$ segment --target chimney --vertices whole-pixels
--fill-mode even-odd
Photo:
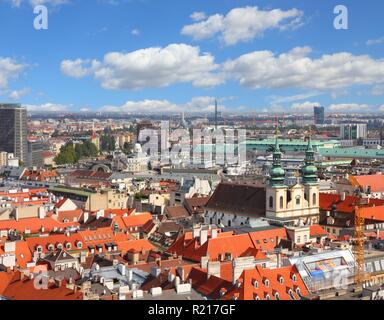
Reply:
[[[200,244],[201,246],[205,244],[207,242],[208,238],[208,230],[201,230],[200,233]]]
[[[180,281],[183,281],[184,283],[185,279],[185,275],[184,268],[182,267],[178,267],[177,270],[178,278],[182,280]]]
[[[15,208],[15,220],[18,221],[19,221],[19,208]]]
[[[39,219],[44,219],[46,215],[45,208],[43,207],[39,207],[38,211],[39,217]]]
[[[344,192],[342,192],[341,195],[341,201],[345,201],[346,197],[346,193]]]
[[[206,257],[201,257],[201,267],[202,269],[206,269],[208,267],[209,257],[210,256],[204,256]]]
[[[193,239],[194,239],[199,236],[200,228],[201,227],[194,227],[192,233]]]
[[[210,261],[208,262],[207,271],[207,279],[209,279],[213,274],[213,276],[220,277],[221,273],[221,266],[219,261],[214,261],[216,262]]]
[[[89,217],[89,212],[88,211],[84,211],[83,216],[83,223],[86,223],[88,221]]]

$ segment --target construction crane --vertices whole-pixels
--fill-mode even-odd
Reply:
[[[354,243],[353,250],[356,264],[355,265],[355,270],[354,274],[355,280],[356,285],[361,286],[367,277],[365,273],[364,266],[365,253],[364,242],[364,238],[365,220],[362,214],[362,210],[356,205],[354,212],[355,216],[354,227]]]

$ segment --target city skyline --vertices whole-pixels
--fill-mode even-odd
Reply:
[[[89,12],[90,5],[75,0],[65,1],[22,1],[2,0],[0,4],[0,34],[5,43],[0,52],[0,99],[5,102],[15,102],[27,106],[29,112],[118,112],[122,113],[171,112],[214,112],[214,98],[218,99],[219,111],[230,112],[313,113],[313,106],[324,105],[326,113],[363,112],[384,112],[382,99],[384,92],[383,35],[380,30],[380,12],[384,5],[377,0],[368,5],[354,1],[343,2],[348,10],[348,30],[337,30],[334,26],[336,0],[314,6],[307,2],[287,1],[222,1],[220,6],[211,1],[196,1],[190,3],[168,0],[160,3],[148,0],[96,1]],[[34,30],[33,25],[33,7],[37,4],[47,5],[50,25],[47,30]],[[371,18],[366,24],[366,16]]]

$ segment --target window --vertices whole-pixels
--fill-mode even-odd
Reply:
[[[284,279],[281,275],[279,278],[279,283],[282,284],[284,283]]]
[[[231,220],[228,220],[228,227],[231,227]]]
[[[275,295],[276,300],[280,300],[280,296],[278,292],[276,292]]]
[[[77,244],[77,248],[80,249],[83,247],[82,241],[81,243],[80,240]]]
[[[270,196],[269,201],[269,208],[273,208],[273,198],[274,197]]]
[[[253,283],[254,288],[258,288],[258,281],[256,280],[254,280]]]
[[[317,201],[317,197],[316,193],[313,193],[312,198],[313,205],[316,205]]]
[[[300,205],[300,200],[301,200],[299,195],[297,196],[296,197],[296,205]]]
[[[307,240],[307,235],[304,235],[304,241],[305,243],[309,240]]]
[[[283,209],[284,207],[284,200],[283,196],[280,196],[280,209]]]
[[[301,237],[299,236],[297,236],[296,242],[299,243],[301,242]]]

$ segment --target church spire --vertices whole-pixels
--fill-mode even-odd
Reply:
[[[285,176],[285,172],[281,165],[281,152],[278,140],[278,129],[276,126],[276,137],[274,150],[273,155],[273,160],[272,167],[270,171],[270,177],[269,182],[270,186],[283,186],[284,184]]]
[[[312,145],[311,136],[311,132],[308,138],[308,142],[307,149],[305,155],[305,163],[302,169],[302,175],[303,183],[306,184],[318,183],[317,168],[315,165],[314,150]]]

